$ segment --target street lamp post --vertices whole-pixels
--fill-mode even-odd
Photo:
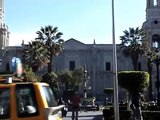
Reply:
[[[112,33],[113,37],[112,35],[113,39],[113,73],[114,87],[114,118],[115,120],[119,120],[119,109],[118,94],[118,81],[117,66],[117,57],[116,50],[115,35],[115,29],[114,14],[114,0],[112,0]]]

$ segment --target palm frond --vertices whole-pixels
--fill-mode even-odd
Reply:
[[[38,41],[38,40],[42,42],[43,42],[44,45],[43,46],[47,51],[46,58],[48,58],[50,60],[49,63],[51,65],[47,66],[51,68],[48,69],[52,69],[52,57],[59,54],[61,51],[62,53],[63,48],[62,46],[64,42],[65,41],[61,39],[61,37],[63,34],[62,32],[58,32],[58,27],[54,27],[50,25],[46,26],[45,27],[40,29],[40,31],[37,31],[38,38],[37,36],[36,40]],[[49,62],[47,60],[40,55],[37,55],[37,59],[41,60],[40,61],[40,63],[45,60],[45,61]],[[43,53],[44,55],[46,51],[40,50],[37,48],[36,49],[38,54],[39,52],[37,51],[41,51],[45,52]]]
[[[120,36],[121,43],[120,44],[120,49],[124,50],[123,51],[123,55],[126,57],[131,57],[132,61],[134,67],[135,63],[137,64],[139,63],[137,63],[140,57],[140,56],[144,55],[147,49],[148,49],[148,45],[147,40],[143,40],[142,37],[144,38],[144,36],[142,36],[143,31],[139,29],[139,27],[135,28],[136,29],[132,28],[129,28],[128,32],[127,30],[123,31],[124,33],[124,35],[122,36]]]

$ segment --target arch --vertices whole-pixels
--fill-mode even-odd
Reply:
[[[157,46],[159,49],[160,45],[160,35],[158,34],[154,34],[152,37],[152,43],[157,43]]]
[[[154,7],[155,6],[157,6],[157,0],[153,0]]]

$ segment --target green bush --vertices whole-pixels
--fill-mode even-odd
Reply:
[[[132,111],[130,110],[121,110],[119,111],[120,115],[120,120],[130,120],[130,119],[132,116]]]
[[[103,109],[103,112],[104,120],[114,120],[114,111],[110,109]]]
[[[149,84],[149,76],[148,72],[142,71],[122,71],[118,73],[118,82],[121,87],[127,90],[129,90],[127,91],[131,93],[133,92],[137,93],[142,92],[144,91],[144,87],[145,89]]]
[[[104,120],[114,120],[114,109],[112,106],[110,109],[106,108],[107,109],[103,109],[103,112]],[[131,110],[122,110],[119,108],[120,109],[119,114],[120,120],[129,120],[131,118],[132,112]]]
[[[160,118],[160,111],[142,111],[142,115],[144,120],[159,120]]]

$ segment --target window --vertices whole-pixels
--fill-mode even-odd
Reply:
[[[106,62],[105,66],[105,70],[108,71],[112,70],[111,69],[111,66],[110,62]]]
[[[52,90],[49,86],[42,86],[42,88],[44,92],[44,94],[43,94],[46,99],[47,103],[48,103],[48,107],[52,107],[57,106],[57,101],[56,103],[55,97]]]
[[[10,89],[8,88],[0,88],[0,118],[5,119],[9,119],[10,117]]]
[[[24,117],[37,116],[39,114],[38,111],[38,106],[36,100],[37,102],[35,94],[34,87],[32,84],[18,84],[20,85],[16,85],[16,98],[17,108],[18,116],[20,117]]]
[[[75,61],[70,61],[69,68],[69,70],[73,71],[75,68]]]
[[[138,66],[138,70],[141,71],[141,63],[139,61]]]
[[[155,6],[157,6],[157,0],[153,0],[154,7]]]

